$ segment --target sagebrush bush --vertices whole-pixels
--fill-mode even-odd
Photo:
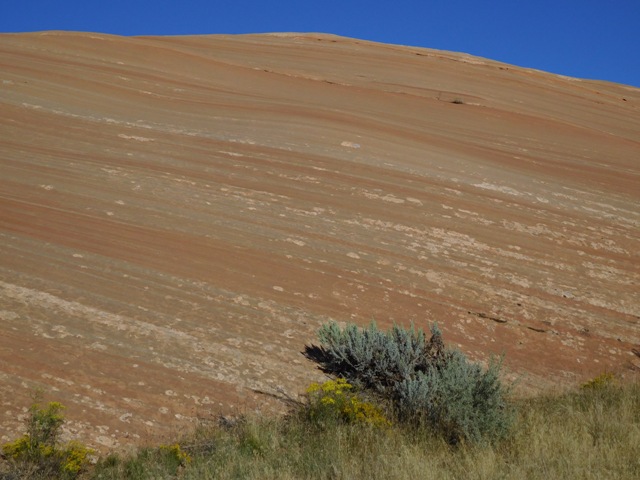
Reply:
[[[414,378],[404,381],[398,385],[397,402],[399,413],[404,420],[431,425],[444,434],[449,442],[456,443],[461,440],[477,442],[487,439],[497,439],[507,433],[511,421],[503,390],[498,377],[500,366],[500,362],[492,361],[488,369],[484,371],[479,365],[469,362],[461,352],[452,352],[445,364],[440,369],[432,368],[426,373],[418,372]]]
[[[341,376],[358,385],[377,393],[392,402],[400,419],[409,422],[427,424],[439,431],[451,442],[495,440],[505,435],[509,428],[511,416],[505,400],[506,392],[499,379],[500,363],[492,360],[488,369],[484,370],[477,364],[469,362],[461,352],[445,349],[440,330],[434,325],[431,330],[432,336],[428,341],[423,331],[412,326],[408,330],[396,325],[388,332],[379,331],[374,322],[365,330],[351,324],[342,329],[334,322],[322,326],[318,333],[323,355],[320,361],[326,370]]]
[[[427,372],[430,367],[439,363],[444,353],[440,330],[436,326],[432,327],[432,337],[428,342],[422,329],[416,331],[413,325],[408,330],[396,325],[388,332],[380,331],[373,321],[367,329],[361,329],[352,323],[341,329],[335,321],[322,326],[319,330],[318,334],[324,353],[322,362],[325,368],[334,373],[345,377],[360,386],[385,394],[390,394],[400,382],[412,378],[416,372]]]

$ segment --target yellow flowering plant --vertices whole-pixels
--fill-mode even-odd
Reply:
[[[29,409],[29,414],[26,420],[27,433],[13,442],[8,442],[2,446],[2,450],[7,459],[15,465],[19,471],[22,465],[30,472],[37,472],[43,476],[68,479],[77,477],[88,462],[88,457],[95,452],[78,442],[70,442],[60,447],[58,442],[61,427],[64,421],[62,413],[64,406],[57,402],[49,402],[45,407],[41,407],[37,401],[40,396],[36,395],[35,401]]]
[[[581,388],[584,390],[601,390],[612,385],[615,385],[616,381],[616,377],[613,373],[609,372],[603,372],[592,379],[582,384]]]
[[[181,466],[185,466],[191,462],[192,460],[191,456],[181,448],[181,446],[177,443],[170,445],[161,445],[160,450],[164,453],[171,459]]]
[[[315,382],[309,386],[306,392],[308,400],[305,410],[306,417],[316,424],[322,426],[329,422],[336,422],[367,425],[380,428],[390,426],[391,422],[386,418],[382,410],[372,403],[361,399],[353,386],[342,377],[319,384]]]

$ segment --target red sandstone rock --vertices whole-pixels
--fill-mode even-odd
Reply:
[[[633,349],[640,347],[640,90],[627,86],[562,77],[456,53],[379,44],[325,35],[274,35],[132,38],[80,33],[48,32],[0,36],[0,363],[1,441],[16,437],[31,391],[39,387],[68,407],[68,433],[101,448],[115,448],[172,434],[211,412],[283,409],[277,398],[296,395],[321,374],[301,353],[327,320],[365,324],[375,319],[380,327],[412,322],[424,328],[437,321],[447,340],[478,361],[504,352],[506,373],[527,390],[573,385],[606,370],[629,374],[640,366]]]

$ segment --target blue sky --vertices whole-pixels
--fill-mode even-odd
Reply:
[[[281,0],[197,0],[149,1],[124,0],[90,1],[4,0],[0,13],[0,32],[55,30],[89,31],[125,35],[156,35],[277,32],[322,32],[382,42],[464,52],[517,65],[583,78],[607,80],[640,87],[640,0],[421,0],[352,0],[327,0],[305,1]]]

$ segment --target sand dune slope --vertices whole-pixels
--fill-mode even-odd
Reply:
[[[133,38],[64,32],[0,35],[0,428],[3,441],[14,437],[34,387],[68,406],[68,433],[104,449],[152,440],[190,425],[198,415],[239,410],[282,410],[281,398],[296,396],[322,375],[301,353],[323,321],[429,325],[437,320],[447,340],[478,361],[504,352],[507,375],[529,390],[576,384],[607,369],[630,375],[640,363],[640,90],[620,85],[567,78],[455,53],[379,44],[325,35],[272,35]]]

